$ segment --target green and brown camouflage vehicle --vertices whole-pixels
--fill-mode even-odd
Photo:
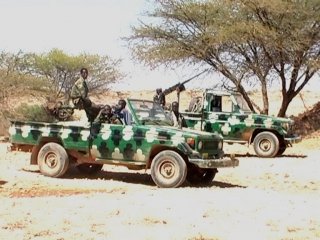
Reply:
[[[239,93],[229,92],[224,92],[207,89],[204,92],[202,97],[193,98],[190,103],[188,112],[182,113],[189,128],[219,134],[223,137],[224,141],[231,144],[235,143],[246,144],[252,144],[256,154],[260,157],[273,157],[282,155],[288,146],[292,146],[292,144],[301,141],[300,137],[295,135],[292,131],[293,120],[286,118],[282,118],[252,113],[243,98]]]
[[[127,99],[127,106],[132,118],[131,125],[115,124],[107,124],[99,121],[93,124],[77,122],[62,122],[52,123],[12,121],[9,131],[12,148],[24,151],[31,151],[31,164],[38,164],[41,173],[46,176],[57,177],[63,176],[70,164],[75,164],[80,171],[87,173],[94,173],[102,169],[103,164],[122,165],[134,170],[151,169],[151,176],[156,185],[160,187],[178,187],[184,183],[186,179],[191,183],[209,184],[213,179],[219,167],[235,167],[240,163],[236,158],[223,158],[223,140],[219,135],[188,129],[184,130],[172,127],[171,122],[159,104],[145,100]]]

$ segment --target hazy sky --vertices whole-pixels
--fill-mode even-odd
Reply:
[[[107,55],[116,58],[122,58],[123,60],[121,71],[128,75],[123,82],[112,88],[117,89],[131,89],[135,90],[144,89],[154,89],[158,87],[165,88],[182,81],[190,77],[198,72],[192,73],[186,69],[173,69],[151,70],[138,63],[133,63],[131,56],[126,44],[121,38],[130,35],[130,26],[137,24],[139,17],[141,20],[143,11],[151,7],[150,1],[146,0],[0,0],[0,27],[1,31],[0,46],[0,50],[15,52],[21,50],[24,52],[35,52],[40,53],[47,52],[54,48],[60,49],[69,54],[77,54],[85,52],[94,54]],[[216,83],[212,80],[220,77],[217,75],[207,75],[192,82],[186,87],[211,87]]]
[[[180,82],[190,77],[190,73],[176,69],[174,70],[151,70],[138,63],[133,63],[130,53],[125,42],[120,38],[130,35],[130,26],[137,24],[139,18],[142,18],[142,13],[152,4],[147,0],[0,0],[0,27],[1,31],[0,50],[4,50],[14,52],[21,50],[25,52],[36,52],[40,53],[47,52],[54,48],[61,49],[70,54],[78,54],[83,52],[103,55],[106,54],[116,58],[122,58],[123,62],[121,70],[128,75],[118,86],[114,86],[115,89],[123,88],[126,89],[154,89],[158,87],[168,87],[178,82]],[[202,85],[204,79],[198,79],[198,85]]]

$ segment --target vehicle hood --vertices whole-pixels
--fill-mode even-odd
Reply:
[[[259,119],[259,118],[263,120],[265,120],[269,119],[273,121],[273,122],[288,123],[293,123],[293,120],[288,118],[279,117],[267,115],[259,114],[252,114],[252,115],[255,119]]]

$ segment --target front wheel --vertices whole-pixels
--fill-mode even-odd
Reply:
[[[151,166],[151,175],[153,180],[158,187],[167,188],[173,188],[181,186],[185,181],[187,173],[187,168],[186,163],[182,157],[177,153],[173,151],[169,150],[164,150],[157,154],[153,160]]]
[[[271,132],[261,132],[255,137],[253,142],[255,153],[260,157],[271,158],[276,156],[279,150],[279,140],[275,134]]]
[[[43,145],[39,151],[38,156],[38,165],[41,173],[46,176],[55,177],[60,177],[67,171],[69,164],[69,160],[68,155],[65,149],[60,145],[56,143],[52,142]]]
[[[282,141],[280,141],[279,149],[277,153],[277,156],[281,156],[285,151],[287,147],[285,142],[284,141],[283,139]]]

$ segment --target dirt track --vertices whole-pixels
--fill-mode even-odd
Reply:
[[[320,151],[316,149],[319,141],[315,140],[309,148],[304,145],[287,150],[284,157],[272,159],[260,159],[235,146],[230,147],[227,151],[239,150],[240,167],[230,169],[220,169],[213,183],[207,187],[194,187],[187,185],[177,189],[159,189],[153,183],[149,174],[142,171],[130,171],[121,167],[106,166],[98,176],[87,178],[72,168],[62,180],[42,176],[36,167],[28,165],[29,154],[18,152],[6,152],[7,143],[0,144],[1,157],[0,162],[0,239],[159,239],[302,239],[320,239],[320,191],[320,163],[319,159]]]

